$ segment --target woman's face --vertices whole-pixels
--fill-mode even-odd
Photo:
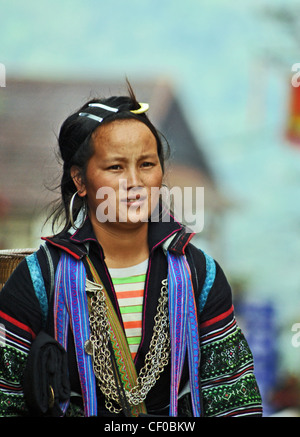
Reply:
[[[136,120],[130,119],[115,121],[101,126],[93,133],[92,137],[94,152],[87,165],[86,176],[84,183],[74,181],[81,196],[87,196],[89,211],[91,219],[103,223],[114,223],[118,226],[146,223],[158,201],[163,175],[157,150],[157,144],[155,136],[145,124]]]

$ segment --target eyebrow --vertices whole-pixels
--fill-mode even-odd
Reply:
[[[117,155],[115,155],[111,157],[106,159],[103,159],[104,164],[105,163],[113,161],[119,161],[126,162],[128,159],[125,157]],[[141,155],[138,160],[149,159],[151,159],[158,158],[157,154],[153,153],[149,154],[147,153],[142,155]]]

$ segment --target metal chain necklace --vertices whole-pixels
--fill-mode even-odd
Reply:
[[[114,402],[120,405],[118,389],[114,376],[108,342],[110,338],[110,327],[107,316],[107,310],[105,296],[102,285],[87,280],[87,292],[91,294],[90,303],[90,339],[86,342],[85,347],[86,352],[92,355],[94,372],[97,379],[98,385],[106,400],[106,407],[110,412],[118,413],[122,410],[114,406]],[[161,294],[158,301],[157,313],[154,319],[154,324],[153,335],[150,343],[149,350],[145,357],[145,363],[138,376],[135,386],[128,391],[124,386],[124,391],[129,405],[136,406],[144,401],[148,393],[155,384],[164,368],[169,363],[170,349],[169,322],[168,311],[168,298],[167,279],[162,281]]]

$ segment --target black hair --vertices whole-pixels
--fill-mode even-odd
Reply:
[[[130,85],[127,81],[128,89],[128,96],[113,96],[108,98],[98,99],[91,99],[78,110],[67,118],[62,125],[58,137],[59,155],[63,163],[63,171],[59,187],[60,191],[61,197],[57,204],[48,218],[47,221],[52,218],[52,230],[54,231],[56,225],[63,224],[63,230],[67,230],[70,225],[70,214],[69,210],[72,197],[77,190],[71,175],[71,168],[74,166],[78,168],[82,179],[84,182],[88,162],[94,152],[92,139],[92,135],[95,130],[103,125],[118,120],[135,119],[146,124],[156,138],[158,155],[163,173],[164,171],[166,154],[169,148],[167,141],[151,122],[145,113],[137,114],[129,111],[140,109],[140,106]],[[80,196],[75,196],[72,210],[75,221],[86,200]],[[116,112],[111,112],[101,108],[88,106],[93,103],[105,105],[119,110]],[[102,119],[102,123],[86,116],[81,116],[82,113],[87,113]]]

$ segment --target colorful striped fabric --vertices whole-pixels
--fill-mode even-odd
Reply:
[[[86,272],[84,264],[80,261],[76,260],[67,254],[63,253],[61,257],[56,271],[55,282],[54,321],[54,325],[55,339],[67,350],[68,328],[70,325],[74,334],[75,350],[76,350],[79,376],[84,404],[85,416],[97,416],[96,388],[95,381],[93,377],[93,365],[91,356],[84,353],[84,344],[90,337],[88,305],[86,291]],[[63,412],[67,410],[68,402],[60,406]]]
[[[198,370],[200,361],[198,327],[196,306],[190,270],[189,266],[185,257],[181,256],[176,256],[168,252],[168,264],[169,268],[168,275],[169,299],[170,334],[171,348],[171,382],[170,403],[169,416],[177,416],[179,386],[183,368],[186,352],[188,353],[188,357],[190,377],[189,379],[191,390],[191,398],[194,417],[199,417],[201,413],[200,409],[199,386],[199,379]]]
[[[141,340],[142,326],[142,313],[144,294],[144,287],[148,263],[148,259],[143,262],[131,267],[114,269],[109,269],[117,297],[128,343],[132,358],[134,359]]]

